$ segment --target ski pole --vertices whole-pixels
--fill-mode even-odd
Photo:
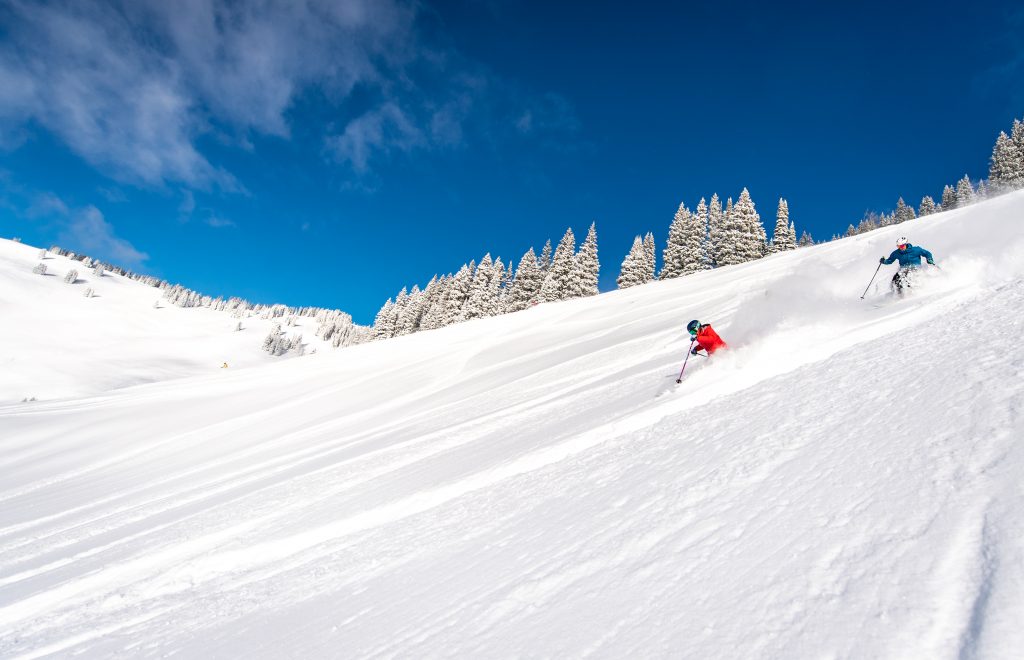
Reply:
[[[864,299],[868,290],[873,282],[879,271],[882,264],[879,263],[877,268],[871,279],[864,292],[860,298]]]
[[[688,349],[686,357],[683,364],[678,378],[677,379],[676,384],[681,383],[682,376],[689,358],[693,345],[696,340],[693,339]]]

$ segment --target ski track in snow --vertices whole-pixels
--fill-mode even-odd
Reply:
[[[870,264],[903,226],[723,270],[303,359],[74,398],[0,406],[0,656],[332,656],[863,657],[1008,658],[1024,647],[1024,455],[1024,351],[1020,347],[1024,301],[1024,237],[1017,228],[1024,194],[916,221],[913,230],[946,267],[905,298],[878,305],[858,300]],[[674,383],[687,343],[680,330],[691,316],[712,321],[733,348],[709,360],[691,361],[683,384]]]

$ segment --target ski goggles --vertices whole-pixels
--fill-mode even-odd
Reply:
[[[909,246],[909,244],[901,244],[897,246],[898,249],[902,251],[907,249]]]
[[[696,336],[698,333],[698,329],[691,329],[687,331],[692,335],[690,336]]]

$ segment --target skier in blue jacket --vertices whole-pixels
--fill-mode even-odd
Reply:
[[[898,294],[902,294],[904,285],[909,287],[911,283],[911,275],[920,265],[920,261],[923,257],[929,265],[936,265],[931,252],[919,246],[911,245],[905,235],[897,240],[897,250],[892,252],[888,258],[882,257],[879,262],[886,265],[891,264],[895,261],[899,261],[900,268],[892,279],[892,286]]]

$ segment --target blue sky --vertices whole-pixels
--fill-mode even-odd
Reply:
[[[594,2],[339,0],[228,2],[224,0],[31,2],[0,0],[0,223],[2,234],[40,245],[60,244],[214,295],[343,309],[366,324],[388,296],[489,253],[515,263],[527,249],[597,223],[603,290],[610,289],[634,235],[653,230],[661,250],[675,207],[717,193],[724,199],[748,187],[770,233],[779,196],[786,197],[797,228],[827,239],[870,210],[890,210],[901,195],[912,205],[962,176],[985,177],[992,143],[1024,110],[1024,17],[1017,2],[905,3]]]

